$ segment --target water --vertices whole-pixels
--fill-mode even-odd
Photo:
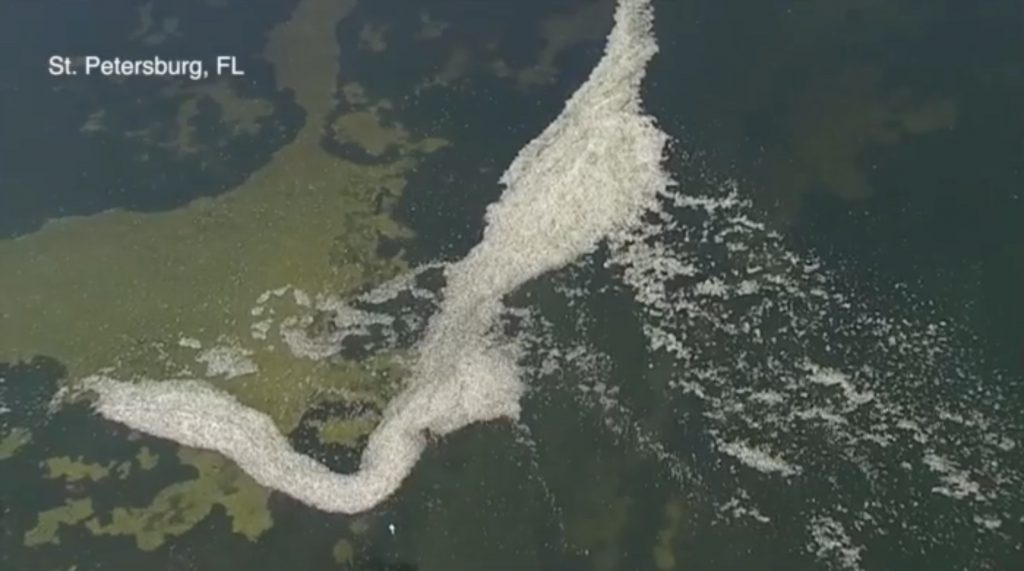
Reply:
[[[670,319],[652,315],[623,282],[618,248],[606,248],[515,293],[508,302],[531,313],[507,324],[533,341],[521,422],[497,421],[433,440],[399,493],[375,511],[355,517],[322,514],[275,493],[267,504],[274,523],[253,542],[230,530],[235,520],[218,504],[191,528],[149,552],[137,549],[134,536],[96,537],[81,524],[59,528],[60,544],[26,548],[23,534],[37,524],[37,514],[71,498],[90,497],[104,524],[115,507],[149,505],[163,488],[196,477],[169,443],[134,435],[75,406],[48,417],[44,403],[63,373],[58,360],[3,369],[4,402],[19,404],[0,421],[32,430],[32,442],[1,464],[4,567],[153,568],[334,568],[336,541],[348,540],[356,569],[672,569],[1015,568],[1021,564],[1021,463],[1000,437],[1021,445],[1021,379],[1022,203],[1020,6],[1015,3],[861,3],[854,9],[786,3],[656,2],[660,56],[653,61],[644,96],[647,108],[676,140],[669,164],[685,196],[721,199],[737,178],[738,212],[779,235],[740,233],[717,244],[704,242],[702,232],[731,225],[688,205],[671,209],[681,228],[658,238],[674,256],[689,255],[700,273],[671,280],[678,306],[691,309]],[[411,41],[421,16],[398,1],[361,4],[337,27],[340,75],[361,82],[373,98],[390,97],[395,107],[383,113],[413,131],[448,137],[453,145],[425,158],[410,175],[396,209],[417,236],[391,243],[415,261],[461,258],[480,238],[483,208],[499,196],[498,175],[520,148],[550,122],[599,57],[602,39],[590,37],[562,52],[554,82],[527,87],[491,71],[486,43],[515,69],[539,58],[540,21],[581,3],[439,3],[430,12],[450,25],[436,43]],[[32,188],[70,189],[65,194],[24,193],[43,205],[32,213],[3,204],[12,232],[27,235],[45,217],[141,203],[144,193],[113,200],[35,175]],[[726,288],[742,287],[741,271],[754,256],[799,287],[767,295],[787,308],[771,314],[756,293],[719,304],[706,280],[717,276]],[[130,477],[70,483],[42,478],[45,460],[63,455],[101,464],[133,460]],[[460,43],[476,57],[452,83],[408,95],[441,68]],[[993,501],[935,493],[953,471],[936,458],[955,461]],[[652,350],[643,335],[654,324],[684,337],[689,356]],[[391,24],[383,52],[355,51],[365,21]],[[858,383],[852,393],[817,379],[805,359]],[[258,26],[240,26],[256,52],[264,30],[285,18],[283,7]],[[142,181],[166,168],[156,164],[134,176],[111,164],[95,176]],[[214,186],[173,184],[175,199],[148,208],[170,208]],[[760,473],[740,458],[744,446],[777,461]],[[134,458],[143,445],[160,456],[156,467],[146,472]],[[895,427],[902,418],[930,431],[928,446],[916,444],[914,429]],[[251,166],[266,159],[239,141],[231,146]],[[288,122],[288,93],[279,91],[274,120]],[[25,146],[17,164],[37,165],[42,152]],[[871,389],[874,399],[848,411],[848,399]],[[760,346],[741,333],[744,323],[765,332]],[[236,165],[223,180],[237,180],[250,166]],[[895,439],[887,449],[869,443],[872,437]],[[260,80],[254,88],[269,95],[275,88]],[[829,429],[830,412],[847,425]],[[252,142],[274,149],[272,136]],[[27,124],[5,133],[34,133]],[[729,248],[747,243],[754,253]]]
[[[148,211],[176,208],[198,197],[220,194],[238,183],[296,131],[302,114],[276,87],[271,70],[259,57],[268,28],[287,14],[288,4],[251,10],[176,10],[156,3],[149,11],[154,22],[146,29],[140,16],[143,3],[96,8],[54,2],[47,4],[12,3],[3,8],[3,62],[10,71],[2,85],[5,130],[0,141],[4,198],[0,224],[0,234],[7,237],[30,232],[50,218],[94,213],[117,207]],[[273,115],[253,118],[266,123],[258,138],[251,133],[217,129],[213,121],[224,111],[211,101],[196,110],[196,120],[208,123],[183,139],[189,118],[180,115],[177,103],[187,95],[164,82],[148,80],[118,84],[100,80],[64,83],[48,76],[46,63],[52,55],[72,56],[90,54],[128,59],[149,57],[157,53],[165,59],[215,56],[229,51],[245,60],[247,76],[237,84],[242,91],[269,100],[274,109]],[[217,152],[219,141],[228,141],[235,151],[207,164],[192,151]],[[160,33],[165,25],[170,26],[170,33]]]

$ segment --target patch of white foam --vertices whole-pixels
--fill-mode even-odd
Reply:
[[[250,358],[252,352],[237,346],[217,346],[208,349],[196,356],[196,361],[206,365],[206,377],[221,377],[229,379],[252,374],[258,372],[257,366]]]
[[[265,341],[273,324],[273,319],[269,318],[252,323],[250,327],[250,332],[253,339],[260,341]]]
[[[861,562],[863,547],[854,545],[843,525],[838,521],[829,517],[820,516],[814,518],[811,526],[813,545],[811,549],[820,560],[831,560],[838,564],[841,568],[854,570],[861,569]]]
[[[749,467],[765,473],[778,473],[784,476],[792,476],[800,473],[800,468],[791,464],[780,457],[769,452],[762,448],[754,447],[744,442],[738,441],[720,444],[720,451],[735,458],[743,464]]]
[[[981,486],[972,479],[969,472],[958,467],[956,463],[949,459],[934,453],[930,452],[924,455],[923,463],[939,476],[943,485],[933,487],[931,491],[957,499],[962,499],[970,496],[981,497]]]
[[[194,338],[182,336],[178,341],[178,345],[181,347],[196,350],[202,349],[202,345],[200,341]]]
[[[808,381],[815,384],[826,386],[834,386],[839,387],[851,407],[856,407],[862,404],[870,402],[874,399],[874,394],[870,391],[858,391],[847,376],[838,371],[822,367],[810,362],[806,362],[804,367],[810,374]]]
[[[301,317],[289,317],[282,322],[280,328],[281,337],[294,356],[317,360],[323,359],[337,353],[346,337],[353,335],[367,335],[373,325],[391,325],[395,319],[390,316],[361,310],[332,299],[324,301],[323,305],[315,305],[316,309],[329,311],[333,314],[332,321],[336,331],[332,334],[317,336],[309,336],[308,329],[314,319],[312,313]]]
[[[740,488],[735,496],[725,503],[720,506],[717,515],[719,519],[726,519],[722,516],[728,515],[735,519],[742,519],[749,518],[761,524],[770,524],[772,520],[755,507],[749,505],[750,500],[749,496],[744,489]]]
[[[268,418],[207,386],[193,382],[126,383],[102,377],[88,378],[84,384],[98,394],[96,409],[106,417],[143,431],[191,446],[216,450],[231,458],[259,482],[326,511],[356,512],[368,509],[392,494],[416,463],[424,446],[426,432],[445,434],[475,422],[518,416],[522,390],[515,347],[497,338],[494,329],[503,309],[502,298],[529,280],[569,262],[596,247],[603,237],[630,228],[671,182],[661,163],[668,138],[641,109],[640,86],[648,62],[656,51],[649,0],[620,0],[604,55],[583,86],[570,98],[560,116],[536,139],[523,148],[500,181],[507,187],[500,200],[487,210],[484,238],[464,259],[448,267],[444,302],[429,326],[406,390],[390,403],[378,428],[371,434],[358,472],[343,476],[294,451]]]

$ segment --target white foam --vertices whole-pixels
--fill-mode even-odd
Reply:
[[[981,496],[981,486],[972,479],[969,472],[960,468],[954,461],[929,451],[924,455],[923,463],[939,476],[944,485],[932,487],[933,492],[951,497],[956,499],[960,499],[971,496],[977,497]]]
[[[835,386],[839,387],[850,406],[855,407],[865,403],[871,402],[875,397],[871,391],[858,391],[847,376],[838,371],[819,366],[808,361],[803,366],[810,374],[808,381],[815,384],[826,386]]]
[[[218,450],[261,483],[328,512],[356,512],[368,509],[392,494],[418,461],[428,431],[443,434],[476,422],[518,415],[522,390],[515,347],[497,337],[493,329],[502,310],[501,298],[534,277],[561,266],[596,247],[602,238],[630,227],[671,181],[661,165],[667,137],[640,108],[640,86],[647,64],[656,51],[649,0],[620,0],[604,55],[583,86],[570,98],[560,116],[536,139],[524,147],[501,179],[506,188],[501,200],[488,208],[483,240],[464,259],[448,267],[444,302],[429,326],[406,390],[389,404],[377,429],[371,434],[358,472],[342,476],[292,449],[268,417],[207,386],[189,381],[126,383],[103,377],[88,378],[84,384],[98,394],[96,409],[106,417],[143,431],[191,446]]]
[[[778,473],[784,476],[792,476],[800,473],[800,468],[791,464],[780,457],[762,448],[755,447],[741,441],[723,443],[719,447],[720,451],[736,459],[747,466],[765,473]]]
[[[237,346],[217,346],[209,348],[196,356],[195,360],[206,365],[206,377],[222,377],[228,379],[258,373],[258,367],[250,358],[252,352]]]
[[[765,229],[749,199],[739,199],[735,185],[702,184],[698,176],[685,193],[669,193],[638,231],[614,241],[610,264],[635,294],[649,347],[673,359],[667,386],[680,392],[664,395],[680,418],[699,423],[721,457],[706,491],[725,518],[738,516],[735,506],[758,508],[780,526],[804,525],[808,550],[830,568],[859,569],[861,553],[886,552],[893,544],[917,544],[927,553],[955,536],[978,538],[968,568],[998,567],[995,557],[1013,540],[1000,526],[1019,520],[1024,477],[1016,444],[1021,419],[1011,393],[1019,383],[986,368],[960,326],[948,325],[940,312],[901,289],[871,288],[867,296],[856,295],[865,284],[829,268],[811,253],[791,251],[782,235]],[[798,476],[803,485],[794,487],[791,479],[751,477],[736,464],[773,475]],[[692,459],[692,448],[666,446],[677,458]],[[827,495],[796,493],[797,488],[827,490]],[[692,416],[697,401],[701,418]]]
[[[840,568],[855,570],[862,568],[861,563],[863,547],[855,545],[842,524],[833,518],[822,516],[813,518],[811,527],[813,543],[812,550],[820,560],[830,560],[836,563]]]
[[[200,341],[196,339],[189,337],[182,336],[178,341],[178,344],[180,347],[197,350],[201,349],[202,345]]]
[[[172,381],[127,383],[95,375],[83,380],[83,386],[99,393],[96,410],[106,417],[152,435],[177,441],[182,445],[216,450],[231,458],[239,467],[263,485],[276,489],[305,503],[330,511],[355,512],[371,508],[399,485],[404,474],[380,463],[365,461],[357,474],[340,476],[316,461],[294,450],[267,415],[236,402],[234,398],[203,383],[192,381]],[[424,446],[421,439],[395,438],[384,440],[378,437],[376,450],[394,458],[417,457]]]

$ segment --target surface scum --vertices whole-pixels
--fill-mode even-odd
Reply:
[[[424,449],[426,433],[445,434],[475,422],[517,416],[522,389],[514,344],[495,336],[504,296],[536,276],[561,266],[594,249],[604,237],[633,225],[670,181],[662,166],[667,137],[640,108],[640,88],[647,64],[657,50],[653,35],[651,7],[646,0],[620,0],[603,57],[580,89],[570,98],[560,116],[520,152],[500,181],[507,187],[501,199],[488,209],[484,239],[462,260],[447,266],[443,303],[427,328],[405,389],[387,406],[382,422],[371,435],[357,473],[340,475],[294,450],[266,415],[241,405],[229,395],[193,381],[130,383],[104,375],[86,378],[82,385],[98,394],[96,410],[110,420],[191,446],[216,450],[232,459],[256,480],[322,510],[351,513],[370,509],[393,493],[409,473]]]

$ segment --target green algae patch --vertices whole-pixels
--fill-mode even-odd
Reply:
[[[348,565],[352,564],[355,556],[355,550],[352,544],[348,539],[342,538],[337,541],[333,547],[332,552],[334,560],[338,563]]]
[[[553,84],[558,76],[560,61],[569,51],[589,42],[603,41],[612,28],[615,4],[615,0],[596,0],[591,2],[582,2],[569,11],[556,13],[544,19],[536,32],[543,42],[536,61],[517,68],[506,59],[493,59],[486,64],[494,75],[500,78],[514,80],[521,89],[530,89]],[[455,50],[439,74],[429,83],[446,85],[453,78],[450,73],[459,53]],[[468,58],[473,56],[467,52]]]
[[[19,427],[15,427],[8,432],[0,441],[0,461],[8,459],[16,455],[21,448],[30,443],[32,438],[31,431],[25,428]]]
[[[367,534],[370,528],[370,522],[364,517],[356,516],[349,525],[349,529],[353,534],[361,536]]]
[[[584,481],[573,481],[572,485],[560,499],[563,511],[565,543],[577,552],[586,553],[590,568],[596,571],[611,571],[623,568],[625,554],[623,539],[630,528],[630,522],[638,515],[633,498],[623,492],[624,482],[623,467],[616,464],[614,460],[601,453],[588,458],[578,458],[574,462],[587,464],[585,470],[574,466],[574,472],[599,475]]]
[[[361,28],[359,36],[360,42],[359,41],[360,48],[366,50],[377,53],[385,51],[388,46],[386,37],[387,33],[387,27],[382,25],[375,25],[368,23]]]
[[[552,83],[557,75],[557,61],[567,50],[586,42],[603,40],[609,31],[612,20],[615,3],[608,0],[599,0],[594,2],[584,3],[578,8],[571,12],[553,15],[541,23],[540,34],[545,41],[538,60],[535,64],[518,72],[518,80],[524,86],[529,86]]]
[[[212,103],[218,110],[220,126],[229,138],[259,135],[262,129],[262,122],[270,119],[274,111],[273,103],[265,99],[241,96],[227,79],[215,82],[184,86],[172,85],[161,90],[160,94],[166,101],[176,103],[177,108],[173,122],[154,121],[140,128],[127,131],[123,135],[145,146],[166,150],[181,158],[192,155],[207,157],[223,150],[224,140],[220,138],[213,140],[204,140],[200,135],[201,130],[210,127],[200,123],[200,105]],[[90,133],[106,130],[102,122],[97,121],[104,119],[103,109],[89,116],[81,128],[82,132]]]
[[[620,567],[622,557],[621,538],[624,533],[632,504],[628,497],[611,497],[604,505],[588,505],[584,513],[577,514],[566,524],[567,538],[572,545],[589,553],[594,569],[611,571]]]
[[[380,419],[375,416],[361,416],[354,418],[332,418],[324,421],[319,428],[319,439],[326,444],[337,444],[349,447],[354,447],[358,444],[359,438],[369,434],[376,426]]]
[[[230,461],[213,452],[182,448],[178,454],[181,461],[193,467],[197,473],[197,478],[173,484],[159,492],[147,507],[116,507],[108,517],[95,517],[86,522],[86,528],[96,535],[134,536],[139,548],[146,551],[158,548],[170,537],[183,535],[209,515],[215,506],[221,506],[232,521],[232,530],[253,542],[272,526],[272,517],[266,505],[270,492],[255,482]]]
[[[358,111],[341,115],[334,123],[334,130],[340,141],[356,143],[372,156],[380,156],[389,150],[409,140],[409,134],[401,125],[385,126],[378,115],[369,111]]]
[[[420,26],[416,36],[419,40],[433,40],[441,37],[448,28],[450,24],[442,20],[435,18],[426,12],[420,12]]]
[[[107,465],[86,462],[80,457],[73,459],[67,456],[48,458],[44,463],[47,470],[47,479],[64,479],[68,482],[75,482],[83,480],[100,481],[110,475],[113,464]]]
[[[154,4],[152,0],[138,7],[139,22],[137,28],[132,32],[130,39],[136,40],[147,46],[158,46],[172,36],[178,36],[179,19],[175,17],[164,17],[158,21],[153,15]]]
[[[783,167],[773,175],[778,181],[777,186],[801,192],[819,185],[845,200],[865,199],[875,193],[869,181],[870,166],[863,165],[863,153],[872,146],[889,146],[897,144],[909,137],[951,129],[956,125],[957,111],[953,100],[941,98],[916,99],[906,90],[884,90],[879,71],[868,68],[842,71],[837,77],[826,78],[794,96],[789,103],[790,109],[784,119],[788,133],[787,160],[773,161]]]
[[[132,463],[129,461],[124,461],[114,465],[112,470],[115,475],[120,479],[126,479],[131,474],[132,468]]]
[[[62,525],[76,525],[93,515],[93,508],[91,499],[68,500],[63,506],[40,512],[36,526],[26,532],[24,536],[24,544],[29,547],[35,547],[46,544],[59,544],[58,532]]]
[[[392,110],[392,103],[385,99],[371,105],[366,101],[365,93],[359,84],[348,84],[342,91],[342,96],[353,107],[352,111],[339,115],[331,124],[331,131],[335,140],[341,143],[355,145],[372,157],[377,158],[393,153],[400,155],[425,154],[434,152],[449,145],[450,141],[435,137],[416,137],[399,122],[384,120],[383,114]]]
[[[75,376],[113,366],[112,374],[134,373],[162,376],[180,372],[182,366],[170,353],[184,333],[212,346],[224,335],[242,344],[249,335],[249,311],[261,293],[290,283],[309,291],[351,291],[377,279],[387,279],[405,268],[399,260],[377,258],[374,253],[381,238],[401,238],[407,234],[389,219],[374,212],[374,198],[384,189],[399,189],[402,184],[394,169],[359,170],[325,155],[317,160],[298,154],[284,168],[257,172],[241,192],[197,201],[182,209],[153,215],[115,211],[88,217],[57,220],[27,238],[0,242],[0,266],[20,270],[8,276],[0,296],[0,312],[7,316],[0,325],[0,359],[13,360],[40,353],[58,356]],[[308,179],[291,176],[292,170],[319,174]]]
[[[233,134],[258,135],[261,129],[260,122],[271,117],[274,110],[273,104],[265,99],[244,97],[237,93],[226,80],[213,83],[203,83],[173,88],[177,92],[188,95],[186,102],[191,102],[190,105],[198,105],[199,101],[205,99],[213,101],[220,111],[221,120],[230,130]]]
[[[675,540],[682,527],[684,512],[682,500],[673,497],[665,506],[665,527],[657,534],[657,541],[653,550],[653,557],[656,568],[660,571],[669,571],[677,567],[674,545]]]
[[[146,471],[148,471],[156,467],[159,461],[159,455],[153,452],[147,447],[143,446],[136,455],[136,460],[140,469]]]

